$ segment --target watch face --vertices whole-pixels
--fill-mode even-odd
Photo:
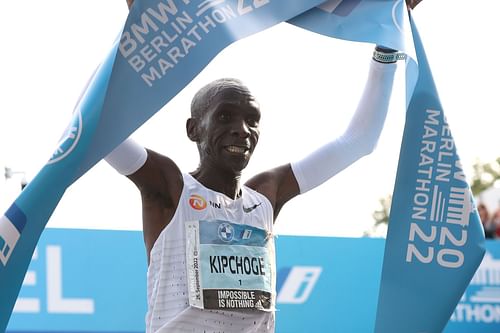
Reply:
[[[57,162],[63,159],[71,153],[77,145],[81,135],[83,127],[82,122],[82,117],[81,112],[78,107],[73,113],[73,117],[70,123],[64,132],[61,138],[58,143],[58,147],[50,159],[46,164],[52,164]]]

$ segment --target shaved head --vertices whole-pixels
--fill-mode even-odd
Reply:
[[[244,85],[242,81],[234,78],[222,78],[217,80],[216,80],[209,83],[200,89],[193,98],[191,105],[191,117],[196,118],[200,118],[217,97],[225,99],[225,98],[230,99],[237,96],[240,100],[242,96],[248,101],[256,101],[247,86]]]

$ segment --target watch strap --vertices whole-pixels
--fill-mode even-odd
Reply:
[[[373,55],[373,59],[376,61],[383,63],[394,63],[398,61],[399,60],[404,60],[408,57],[405,53],[401,52],[393,52],[389,53],[381,52],[377,50],[374,50]]]

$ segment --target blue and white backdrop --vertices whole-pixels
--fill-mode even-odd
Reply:
[[[146,310],[145,286],[146,260],[143,249],[142,233],[138,231],[123,231],[60,229],[47,228],[43,233],[30,265],[8,327],[8,332],[96,332],[137,333],[144,332],[144,314]],[[284,333],[317,332],[373,332],[375,320],[384,248],[384,239],[281,236],[277,240],[278,291],[277,304],[277,332]],[[486,246],[487,252],[481,265],[456,307],[445,329],[444,333],[498,332],[500,325],[500,241],[487,241]],[[398,323],[399,318],[393,317],[394,323]]]

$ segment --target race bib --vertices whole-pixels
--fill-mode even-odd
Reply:
[[[271,234],[265,230],[246,225],[237,224],[219,220],[203,221],[192,221],[186,223],[186,256],[189,298],[189,302],[191,306],[204,309],[248,309],[266,311],[274,311],[275,296],[274,287],[274,244]]]

